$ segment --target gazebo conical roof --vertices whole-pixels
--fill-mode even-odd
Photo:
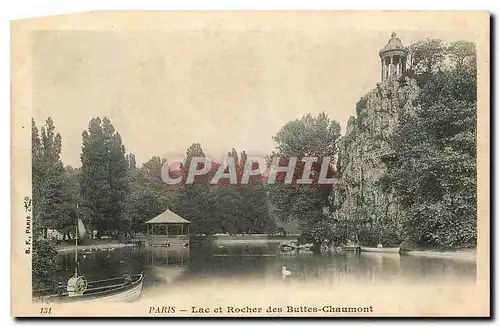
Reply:
[[[185,219],[173,212],[169,210],[166,210],[166,211],[153,218],[146,222],[146,224],[169,224],[167,223],[176,224],[190,224],[191,222]]]

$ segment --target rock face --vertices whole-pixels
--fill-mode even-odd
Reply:
[[[350,117],[345,136],[341,139],[338,167],[342,177],[342,183],[338,191],[333,193],[333,203],[337,210],[333,213],[336,218],[363,221],[371,223],[384,222],[382,223],[396,222],[400,213],[390,187],[385,187],[382,179],[387,167],[381,159],[394,151],[391,138],[398,123],[398,115],[405,110],[413,110],[412,104],[419,92],[415,80],[405,76],[394,76],[378,84],[376,88],[361,98],[356,107],[357,117]]]

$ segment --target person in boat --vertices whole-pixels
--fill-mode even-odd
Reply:
[[[127,284],[127,285],[132,283],[132,279],[130,275],[126,274],[122,277],[124,278],[124,283]]]
[[[57,288],[57,295],[60,297],[64,296],[66,292],[66,288],[63,282],[61,281],[63,280],[59,280]]]

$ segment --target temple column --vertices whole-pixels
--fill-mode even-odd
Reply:
[[[391,68],[390,71],[390,75],[393,75],[394,73],[394,62],[392,54],[390,57],[390,64]]]
[[[384,61],[385,60],[381,59],[381,79],[383,82],[384,78]]]

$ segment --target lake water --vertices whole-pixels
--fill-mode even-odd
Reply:
[[[350,281],[358,281],[378,283],[399,281],[414,283],[421,282],[425,283],[445,281],[474,282],[476,278],[476,263],[472,261],[430,258],[395,254],[365,253],[358,254],[350,253],[339,255],[316,255],[306,252],[280,252],[278,243],[265,242],[251,245],[239,244],[228,245],[208,244],[192,244],[190,248],[181,251],[167,248],[157,248],[149,250],[129,247],[111,250],[79,251],[80,271],[88,280],[111,278],[126,273],[132,274],[145,271],[144,293],[145,297],[150,293],[176,286],[198,284],[226,284],[230,282],[248,282],[267,284],[282,282],[281,270],[283,265],[292,273],[289,279],[301,283],[315,283],[319,281],[332,285]],[[61,276],[65,281],[72,275],[74,267],[74,252],[59,255],[59,261],[62,267]]]

